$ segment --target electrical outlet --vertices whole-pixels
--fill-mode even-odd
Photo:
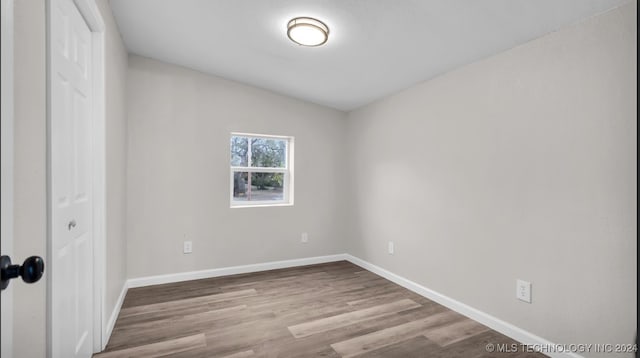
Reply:
[[[394,242],[393,241],[389,241],[388,244],[388,253],[391,255],[393,255],[395,250],[394,246]]]
[[[184,254],[188,254],[192,253],[192,241],[184,241],[183,244],[183,252]]]
[[[308,234],[307,232],[303,232],[301,235],[301,242],[303,243],[307,243],[308,241]]]
[[[516,287],[517,285],[516,297],[520,300],[529,303],[531,303],[531,283],[529,282],[518,279]]]

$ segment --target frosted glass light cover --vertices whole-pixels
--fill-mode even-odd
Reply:
[[[318,20],[312,18],[300,17],[291,20],[288,24],[288,30],[287,35],[292,41],[300,45],[307,46],[318,46],[324,44],[328,38],[329,29],[325,24]]]

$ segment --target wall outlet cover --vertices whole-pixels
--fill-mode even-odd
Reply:
[[[388,253],[392,255],[393,255],[395,250],[394,243],[393,241],[389,241],[388,244]]]
[[[307,232],[303,232],[301,235],[301,242],[303,243],[307,243],[308,241],[308,234]]]
[[[516,297],[520,300],[525,302],[530,303],[532,302],[531,297],[531,283],[523,280],[518,279],[517,281],[516,288]]]
[[[183,253],[186,254],[192,253],[192,241],[184,241],[183,244]]]

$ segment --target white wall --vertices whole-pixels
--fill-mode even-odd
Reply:
[[[348,115],[349,162],[354,166],[349,176],[353,190],[350,221],[354,223],[348,252],[556,343],[632,343],[636,334],[637,134],[636,85],[637,19],[635,2],[471,65],[459,69],[353,112]],[[533,282],[533,304],[526,304],[515,299],[515,282],[518,277]],[[395,241],[395,256],[386,254],[388,240]]]
[[[277,95],[270,92],[143,57],[130,56],[127,83],[128,129],[127,210],[128,274],[130,278],[340,253],[344,252],[343,217],[343,190],[352,185],[344,173],[345,115],[341,112]],[[232,131],[295,136],[295,206],[286,207],[229,209],[229,139]],[[193,253],[188,255],[182,253],[183,240],[193,240]],[[309,244],[300,243],[301,232],[309,232]]]
[[[107,319],[111,315],[127,278],[126,267],[126,158],[127,139],[126,130],[126,80],[128,55],[110,8],[108,0],[96,0],[105,24],[105,77],[106,157],[106,282],[106,290],[104,306]]]

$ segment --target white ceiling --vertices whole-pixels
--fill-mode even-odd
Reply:
[[[293,97],[342,110],[351,110],[460,66],[476,61],[625,3],[630,0],[111,0],[113,11],[128,50],[133,53],[184,66]],[[330,29],[329,41],[324,46],[313,48],[297,46],[286,37],[286,23],[297,15],[315,17],[326,23]]]

